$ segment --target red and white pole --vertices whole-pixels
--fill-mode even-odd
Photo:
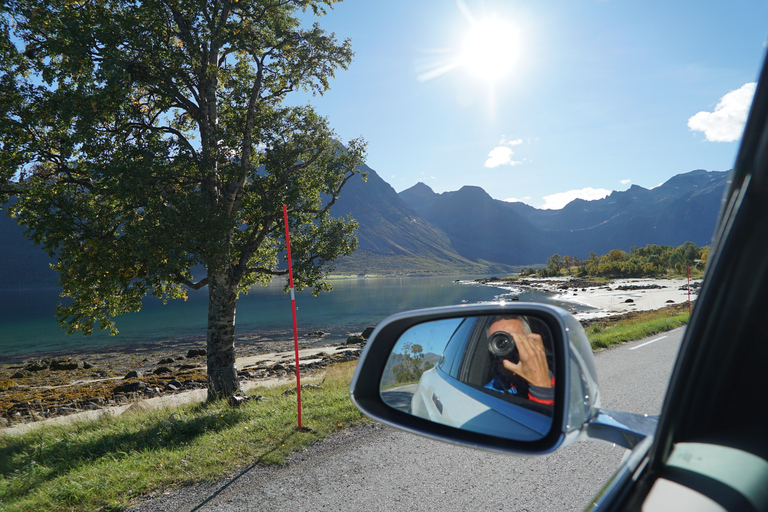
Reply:
[[[283,209],[285,229],[286,248],[287,252],[289,280],[293,322],[294,343],[295,349],[295,367],[297,390],[298,430],[302,429],[301,385],[300,380],[299,351],[295,300],[294,283],[292,269],[292,263],[289,232],[287,206],[283,203]]]
[[[687,285],[688,293],[689,313],[691,312],[691,300],[690,279],[690,271],[689,262],[686,262],[687,273],[688,287]]]

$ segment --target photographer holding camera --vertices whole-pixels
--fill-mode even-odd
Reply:
[[[483,387],[497,392],[517,395],[535,402],[547,405],[554,405],[554,378],[549,369],[542,337],[532,332],[527,320],[521,316],[491,317],[488,327],[489,352],[497,359],[497,372],[493,379]]]

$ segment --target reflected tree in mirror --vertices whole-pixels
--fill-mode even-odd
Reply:
[[[391,407],[434,422],[470,431],[500,436],[515,440],[532,441],[542,439],[551,429],[554,400],[554,357],[551,332],[543,321],[533,316],[508,315],[453,318],[426,322],[410,328],[401,336],[390,354],[380,385],[382,400]]]
[[[404,346],[404,351],[399,362],[393,366],[392,371],[396,384],[404,384],[418,382],[423,372],[434,367],[433,363],[424,360],[423,347],[419,344],[414,344],[406,343]]]

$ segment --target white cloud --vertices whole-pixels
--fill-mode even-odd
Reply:
[[[519,145],[523,143],[523,139],[517,139],[509,141],[506,141],[503,137],[500,143],[500,144],[506,146],[515,146]]]
[[[495,168],[504,165],[508,165],[513,166],[521,163],[522,162],[513,160],[514,152],[509,147],[503,146],[499,146],[491,150],[484,165],[489,168]]]
[[[720,99],[713,112],[702,111],[689,118],[687,126],[692,130],[704,132],[706,140],[716,142],[732,142],[741,137],[756,87],[756,82],[750,82],[737,89],[726,94]]]
[[[502,201],[507,202],[519,202],[526,203],[526,204],[531,200],[531,196],[524,196],[526,197],[518,198],[514,198],[514,197],[505,199]]]
[[[605,189],[595,189],[591,187],[587,187],[579,190],[574,190],[558,193],[543,197],[545,203],[542,207],[542,209],[560,209],[575,199],[594,200],[601,199],[609,195],[612,191]]]
[[[631,183],[631,179],[624,179],[620,181],[621,184],[626,185]]]

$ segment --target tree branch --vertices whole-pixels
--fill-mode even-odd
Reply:
[[[262,267],[255,267],[247,269],[246,274],[264,274],[276,276],[288,275],[288,270],[273,270],[268,268]]]
[[[194,290],[198,290],[206,286],[209,282],[209,278],[207,277],[195,283],[187,279],[179,272],[175,272],[175,275],[177,283],[184,285]]]

